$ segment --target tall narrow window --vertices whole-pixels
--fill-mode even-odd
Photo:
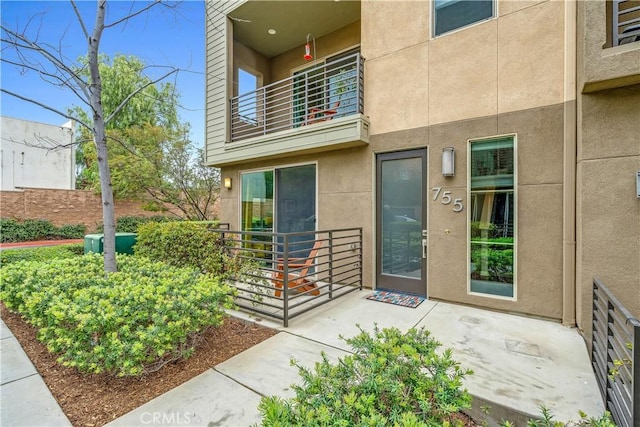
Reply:
[[[477,22],[489,19],[494,16],[494,0],[434,0],[434,35],[437,36]]]
[[[471,142],[470,149],[470,292],[513,298],[515,294],[515,179],[514,139],[510,137],[501,139]]]

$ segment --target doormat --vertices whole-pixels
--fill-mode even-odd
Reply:
[[[377,290],[366,298],[375,301],[383,302],[406,307],[415,308],[421,304],[425,299],[424,297],[412,295],[396,293],[385,291]]]

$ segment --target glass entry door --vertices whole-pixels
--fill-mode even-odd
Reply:
[[[427,149],[420,149],[400,152],[381,154],[377,156],[377,271],[377,288],[426,296],[426,244],[427,240],[426,203]]]

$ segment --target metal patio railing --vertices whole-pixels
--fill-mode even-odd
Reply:
[[[234,142],[285,130],[327,121],[337,118],[362,113],[364,109],[363,89],[364,73],[364,60],[359,53],[353,53],[327,63],[322,63],[303,70],[286,79],[275,82],[231,99],[231,141]]]
[[[236,305],[244,310],[281,320],[286,328],[291,319],[353,291],[362,290],[362,228],[344,229],[290,233],[281,233],[258,231],[236,231],[218,230],[225,246],[237,257],[244,262],[248,262],[249,268],[242,269],[231,278],[237,290]]]
[[[636,0],[612,0],[612,45],[615,46],[640,41],[640,1]]]
[[[617,425],[623,427],[635,427],[640,426],[640,321],[634,318],[609,290],[595,277],[593,283],[593,324],[592,363],[598,384],[607,408]]]

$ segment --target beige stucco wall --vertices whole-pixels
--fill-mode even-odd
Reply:
[[[239,42],[234,40],[233,47],[233,84],[234,82],[233,96],[238,96],[238,68],[241,68],[257,76],[258,78],[257,86],[259,87],[268,84],[272,81],[270,63],[269,59],[252,49]]]
[[[586,94],[581,97],[581,114],[579,118],[579,139],[577,185],[577,253],[578,325],[588,333],[591,329],[591,295],[593,278],[598,277],[632,313],[636,318],[640,318],[640,198],[636,197],[635,173],[640,170],[640,85]]]
[[[315,44],[316,48],[315,59],[322,59],[348,49],[356,47],[360,45],[360,31],[361,25],[359,21],[344,27],[327,35],[317,38]],[[292,74],[292,70],[301,68],[312,65],[314,61],[306,61],[303,59],[304,47],[304,43],[299,44],[301,45],[271,59],[271,71],[274,81],[289,78]],[[313,43],[311,52],[313,56]]]
[[[389,1],[385,2],[363,1],[362,6],[362,54],[366,58],[365,81],[366,113],[371,117],[371,134],[386,133],[399,130],[558,104],[565,101],[565,3],[560,1],[524,2],[499,2],[498,17],[475,25],[434,38],[430,37],[430,8],[428,2]],[[403,31],[387,31],[395,26]]]
[[[507,311],[561,320],[562,316],[563,289],[562,266],[562,224],[563,190],[564,104],[539,108],[371,136],[371,154],[404,148],[428,147],[429,156],[428,188],[439,187],[451,191],[452,197],[463,199],[465,210],[459,213],[454,212],[450,205],[444,205],[439,201],[433,201],[429,191],[428,196],[428,232],[427,290],[429,297]],[[467,220],[468,204],[467,148],[469,139],[480,139],[497,135],[515,135],[517,155],[517,209],[516,213],[517,241],[517,299],[507,300],[467,294],[468,278],[467,262],[468,241]],[[440,166],[442,147],[453,146],[456,152],[456,176],[443,178]]]

